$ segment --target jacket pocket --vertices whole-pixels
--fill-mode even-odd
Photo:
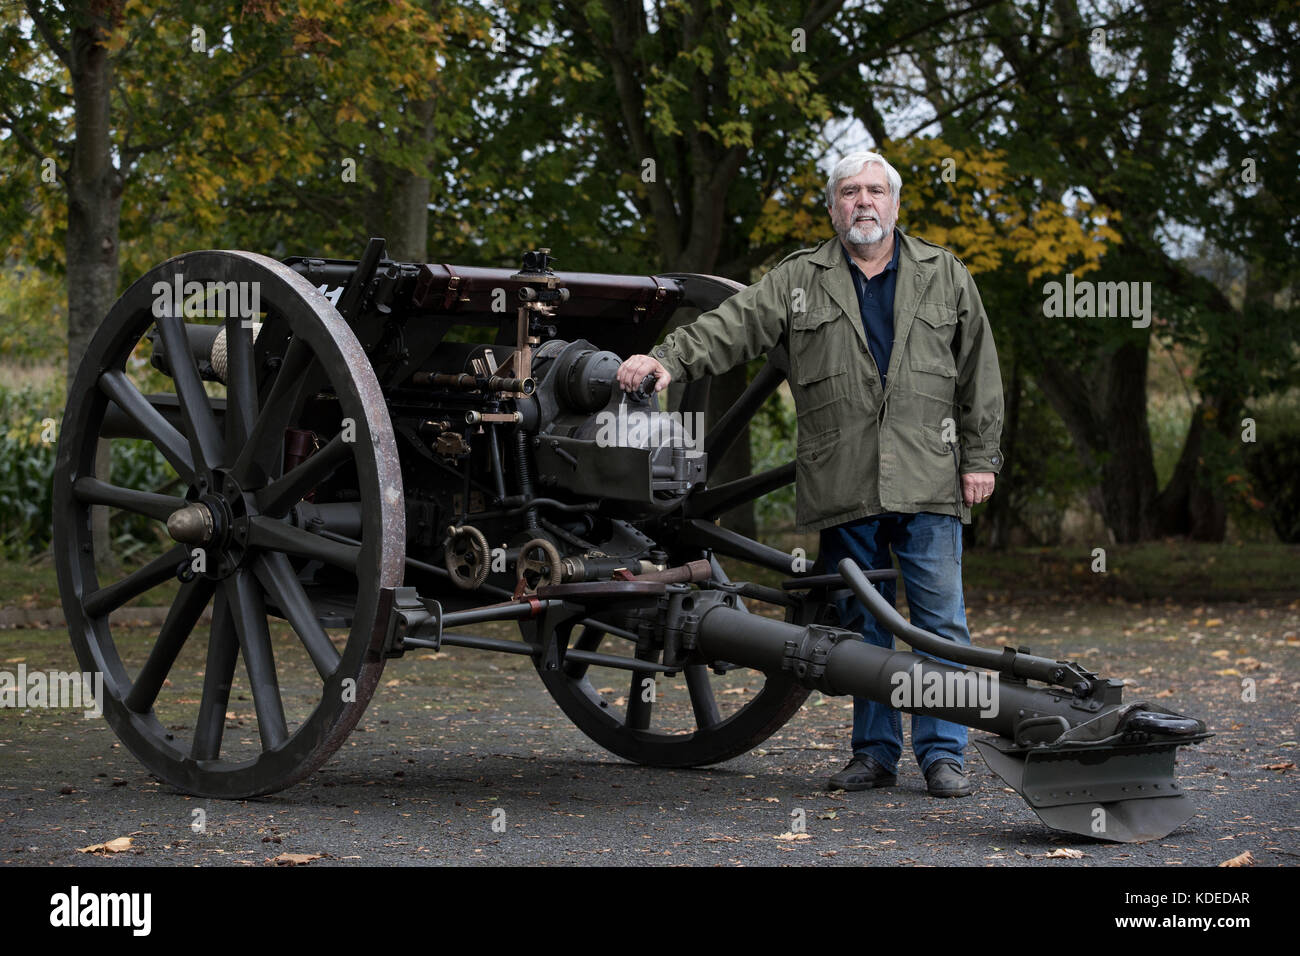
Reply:
[[[916,316],[934,329],[939,329],[957,324],[957,313],[955,308],[939,302],[923,301],[918,305]]]
[[[810,523],[820,516],[838,514],[859,506],[862,491],[852,479],[851,450],[844,447],[840,428],[833,427],[818,434],[806,435],[801,430],[797,442],[796,465],[796,519],[799,524]]]
[[[909,365],[912,390],[921,395],[950,406],[954,401],[957,375],[955,362],[950,353],[941,347],[933,349],[910,348]]]
[[[791,336],[791,391],[795,402],[800,436],[809,437],[824,432],[836,423],[834,406],[849,395],[849,355],[844,346],[845,323],[840,320],[843,313],[836,307],[825,307],[794,315]]]
[[[795,313],[791,324],[790,351],[794,384],[807,385],[844,371],[847,367],[847,358],[842,347],[843,323],[837,323],[842,314],[837,306],[815,308],[805,312]]]
[[[953,455],[951,444],[943,440],[942,427],[911,418],[906,425],[896,421],[890,430],[889,447],[897,458],[896,472],[889,477],[888,490],[890,498],[898,501],[906,508],[925,510],[937,505],[951,505],[956,501],[958,482],[956,460]],[[882,496],[887,492],[882,484]]]

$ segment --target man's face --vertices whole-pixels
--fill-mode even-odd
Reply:
[[[857,175],[841,180],[836,186],[834,202],[829,210],[833,227],[842,240],[853,245],[870,245],[878,243],[892,233],[897,221],[900,202],[892,197],[884,167],[873,163],[865,166]]]

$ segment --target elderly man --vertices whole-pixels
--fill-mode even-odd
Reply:
[[[970,508],[989,499],[1002,464],[999,443],[1003,412],[1001,379],[991,330],[973,280],[962,263],[944,248],[904,234],[897,228],[902,178],[880,154],[858,151],[835,164],[827,185],[828,210],[837,238],[787,257],[755,284],[668,336],[650,355],[631,356],[619,367],[618,383],[630,391],[652,372],[658,375],[657,387],[722,372],[784,343],[790,352],[790,385],[797,411],[796,520],[798,531],[820,531],[822,564],[830,571],[846,556],[868,569],[886,569],[897,557],[913,624],[959,643],[969,644],[961,583],[962,523],[970,523]],[[901,713],[881,703],[855,697],[851,762],[828,781],[830,789],[861,790],[894,785],[902,744]],[[957,798],[973,791],[964,771],[966,727],[927,716],[912,716],[912,746],[931,795]],[[893,647],[893,639],[855,598],[839,600],[840,620],[876,645]],[[886,598],[894,601],[894,581],[878,585]]]

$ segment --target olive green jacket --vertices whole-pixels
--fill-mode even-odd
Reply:
[[[902,233],[894,306],[894,343],[884,392],[867,344],[853,281],[838,238],[787,257],[755,284],[735,294],[716,309],[671,332],[652,353],[678,382],[726,371],[783,344],[788,348],[791,366],[790,385],[797,412],[796,517],[798,531],[814,531],[882,512],[952,514],[969,524],[971,514],[962,499],[960,473],[1001,471],[999,445],[1004,410],[1001,378],[991,330],[972,277],[957,258],[941,247]]]

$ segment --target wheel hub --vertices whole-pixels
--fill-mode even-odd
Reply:
[[[186,544],[201,545],[210,542],[214,532],[214,521],[212,511],[201,501],[184,506],[171,514],[166,523],[168,533],[177,542]]]
[[[211,486],[220,492],[204,494],[172,513],[166,522],[169,535],[176,541],[204,552],[202,564],[196,567],[191,561],[187,566],[189,571],[214,579],[225,578],[244,564],[249,552],[246,543],[249,531],[249,515],[256,513],[249,496],[227,475],[217,473]]]

